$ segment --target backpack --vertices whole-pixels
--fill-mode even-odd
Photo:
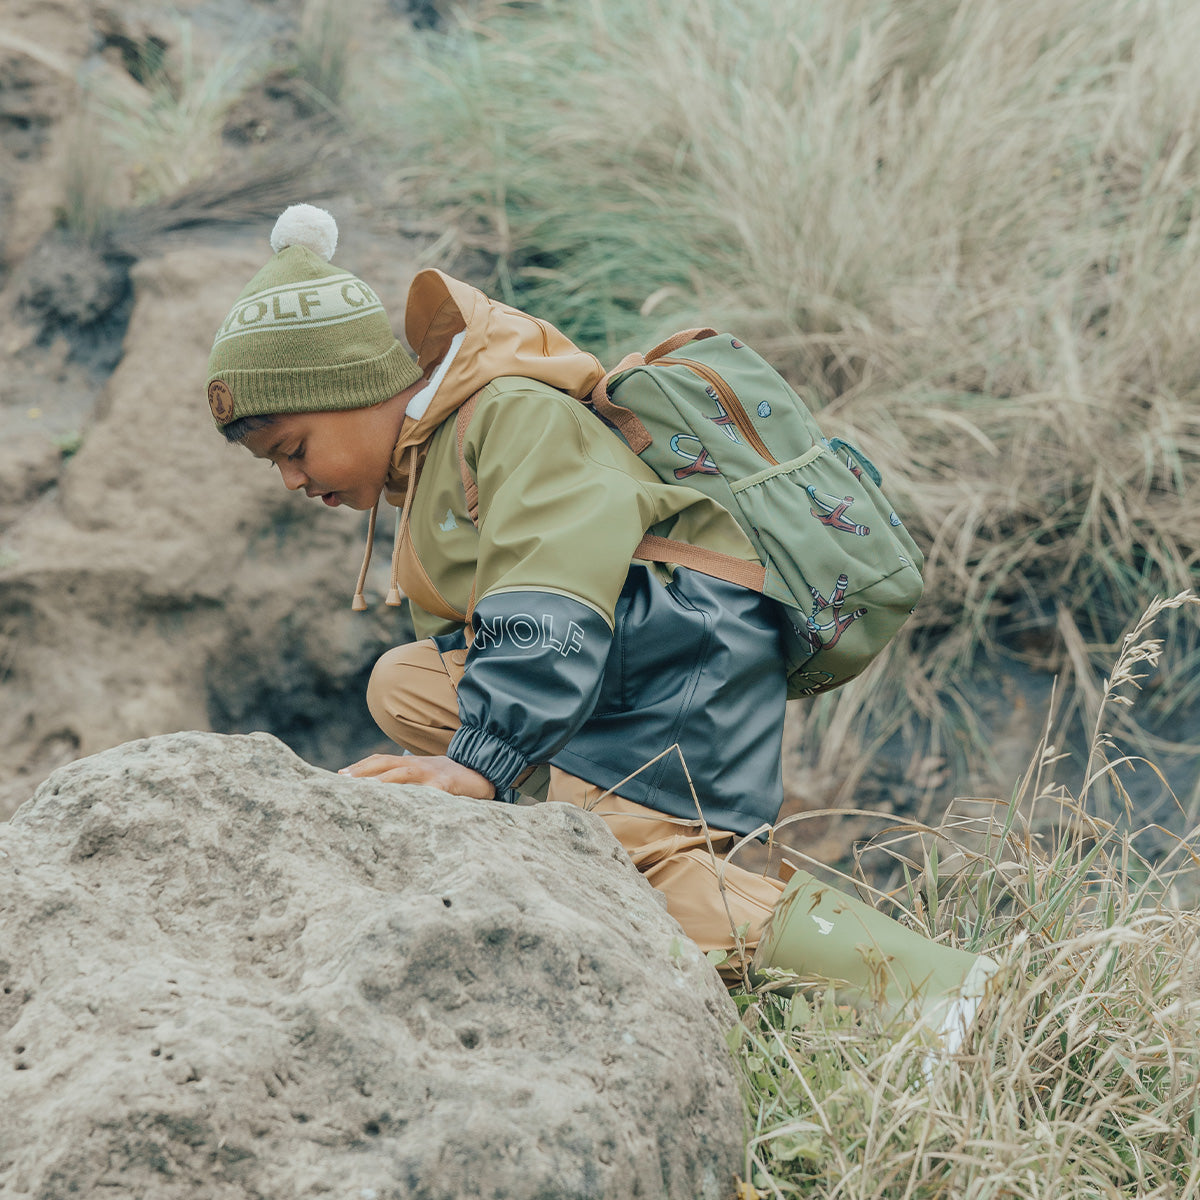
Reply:
[[[629,355],[599,381],[585,403],[663,480],[701,490],[735,517],[758,553],[758,564],[647,533],[631,557],[679,565],[759,591],[778,603],[790,698],[830,691],[860,674],[906,621],[921,596],[923,556],[880,489],[880,472],[848,441],[824,438],[811,412],[787,382],[756,352],[731,335],[706,329],[678,333],[644,355]],[[459,412],[460,464],[462,439],[474,404]]]

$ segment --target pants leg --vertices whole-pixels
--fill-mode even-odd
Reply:
[[[803,976],[841,980],[851,993],[899,1010],[918,996],[923,1020],[951,1051],[958,1049],[997,965],[991,959],[937,944],[851,897],[799,871],[790,884],[783,904],[784,883],[719,860],[736,839],[730,832],[703,829],[697,821],[677,819],[612,794],[551,766],[549,798],[596,812],[608,825],[645,879],[665,896],[668,911],[703,951],[721,950],[730,956],[720,970],[727,981],[736,980],[743,961],[739,956],[739,941],[747,959],[758,948],[756,966],[785,967]],[[388,650],[375,666],[368,689],[368,707],[387,736],[416,754],[443,754],[459,725],[456,688],[464,669],[466,651],[440,652],[431,640]]]
[[[699,821],[676,819],[613,794],[602,797],[603,790],[552,766],[549,799],[573,804],[601,815],[648,883],[664,894],[669,912],[703,951],[720,950],[735,956],[740,936],[744,950],[753,951],[783,889],[782,881],[743,869],[720,858],[736,841],[735,834],[710,828],[706,834]]]
[[[460,724],[456,689],[465,667],[466,650],[441,653],[433,640],[426,639],[390,649],[376,662],[367,689],[367,705],[377,724],[389,738],[412,753],[423,755],[443,755]]]

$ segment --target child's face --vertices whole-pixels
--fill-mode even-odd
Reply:
[[[270,461],[279,471],[288,490],[303,490],[309,498],[318,498],[331,507],[343,505],[363,511],[372,508],[383,489],[399,427],[394,404],[388,402],[368,408],[288,414],[275,417],[269,425],[248,434],[242,442],[256,457]]]

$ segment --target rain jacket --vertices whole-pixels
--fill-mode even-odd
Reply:
[[[786,683],[773,602],[747,589],[684,568],[630,561],[647,530],[757,562],[748,540],[730,514],[695,489],[663,482],[602,421],[580,403],[604,373],[602,365],[550,326],[437,271],[424,271],[414,280],[408,301],[405,333],[429,382],[409,403],[384,493],[404,514],[393,558],[393,580],[409,599],[418,636],[435,636],[443,650],[470,646],[458,694],[461,726],[449,745],[448,756],[486,776],[502,795],[535,764],[548,763],[666,814],[695,819],[698,804],[711,826],[744,834],[776,818],[782,801],[781,745]],[[478,396],[468,425],[460,431],[456,411],[470,396]],[[478,527],[469,516],[466,487],[477,487]],[[626,778],[675,744],[674,750],[631,779]]]

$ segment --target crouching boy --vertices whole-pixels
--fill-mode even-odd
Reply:
[[[786,684],[775,604],[760,593],[691,569],[636,559],[635,552],[648,531],[754,564],[755,551],[732,515],[696,489],[664,482],[579,400],[589,395],[605,369],[557,330],[435,270],[420,272],[407,297],[406,333],[417,360],[395,339],[384,307],[366,283],[330,265],[337,229],[322,210],[296,205],[281,217],[271,238],[275,255],[243,291],[217,335],[209,364],[209,407],[224,436],[277,466],[285,486],[322,502],[371,511],[368,555],[380,498],[401,510],[392,556],[389,604],[407,595],[419,640],[387,651],[373,670],[367,704],[380,727],[406,754],[374,755],[345,769],[350,776],[435,786],[453,794],[504,801],[523,790],[596,811],[701,949],[726,952],[734,969],[763,942],[756,963],[832,978],[898,1005],[915,996],[938,1021],[979,994],[991,960],[933,944],[855,900],[799,874],[785,892],[782,882],[719,860],[737,839],[775,821],[782,803],[781,750]],[[354,606],[363,607],[364,562]]]

